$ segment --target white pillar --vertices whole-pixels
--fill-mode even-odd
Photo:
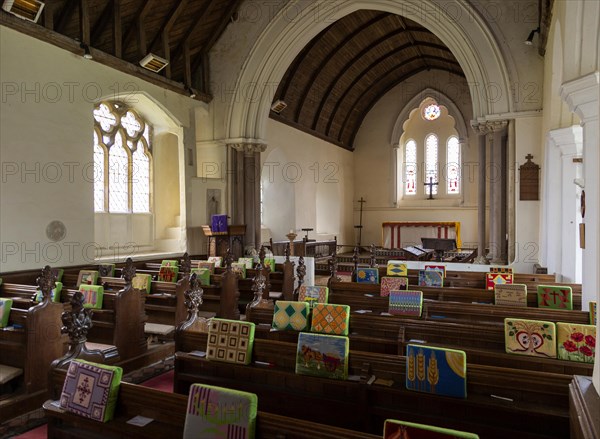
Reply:
[[[583,309],[588,309],[588,302],[594,300],[600,304],[600,262],[599,258],[600,238],[600,220],[599,216],[600,184],[599,174],[600,168],[599,133],[600,71],[590,74],[563,84],[561,88],[561,97],[580,118],[583,131],[583,182],[587,201],[584,222],[586,226],[586,240],[583,252],[582,299]],[[596,349],[593,382],[596,390],[600,395],[600,349]]]
[[[562,270],[562,260],[561,256],[562,248],[562,242],[559,238],[561,231],[561,221],[557,220],[557,216],[562,209],[561,168],[561,154],[559,149],[555,145],[564,143],[564,141],[556,138],[556,133],[561,130],[556,130],[548,133],[545,151],[544,188],[543,195],[543,213],[544,217],[542,223],[543,231],[542,235],[544,244],[542,265],[546,266],[549,273],[561,274]]]
[[[553,173],[548,176],[549,182],[556,183],[558,191],[554,194],[551,190],[546,196],[554,201],[557,209],[551,217],[555,219],[549,223],[561,234],[554,234],[553,244],[559,246],[558,253],[555,258],[560,260],[556,271],[559,276],[558,280],[563,282],[574,283],[582,269],[578,264],[581,260],[579,242],[579,205],[577,186],[575,182],[577,175],[577,167],[573,160],[581,156],[582,148],[582,128],[576,126],[550,131],[547,136],[554,147],[554,151],[548,153],[553,157],[558,153],[560,157],[560,162],[555,164],[560,168],[560,173]],[[561,241],[555,238],[561,236]]]

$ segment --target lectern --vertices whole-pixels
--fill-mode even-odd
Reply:
[[[443,261],[443,256],[445,251],[451,251],[456,249],[456,239],[425,238],[421,238],[422,246],[427,249],[435,250],[436,254],[436,261]]]
[[[246,225],[229,225],[226,232],[219,232],[213,231],[209,225],[203,225],[202,228],[204,234],[208,239],[207,256],[218,256],[225,257],[228,248],[230,249],[234,259],[237,259],[244,256],[244,238],[246,231]]]

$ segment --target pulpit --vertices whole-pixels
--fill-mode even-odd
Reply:
[[[209,225],[203,225],[202,228],[204,234],[208,239],[207,256],[218,256],[225,257],[228,248],[231,249],[231,252],[235,260],[244,256],[244,238],[246,231],[246,225],[230,225],[227,227],[227,231],[213,231]]]

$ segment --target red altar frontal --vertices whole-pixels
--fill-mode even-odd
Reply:
[[[414,245],[421,245],[421,238],[455,239],[457,247],[461,248],[462,245],[460,237],[460,222],[384,222],[382,225],[382,247],[392,249],[399,249]]]

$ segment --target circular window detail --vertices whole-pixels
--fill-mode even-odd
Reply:
[[[425,120],[427,120],[431,121],[435,120],[440,116],[441,112],[441,111],[439,106],[435,104],[431,104],[424,108],[423,112],[423,116]]]

